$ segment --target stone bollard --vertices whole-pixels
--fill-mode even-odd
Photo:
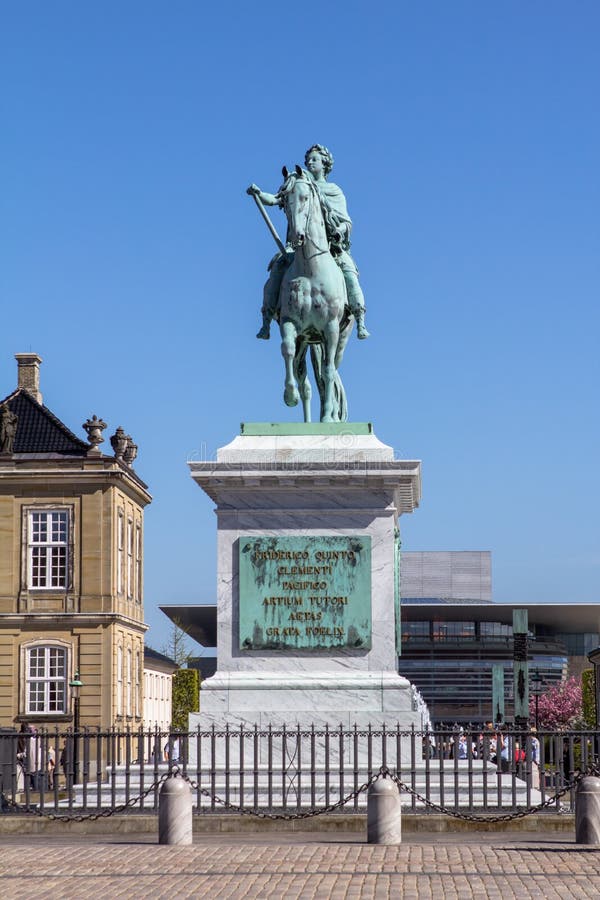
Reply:
[[[369,786],[367,798],[367,842],[374,843],[396,845],[401,843],[401,797],[397,786],[391,779],[381,778]]]
[[[576,826],[576,843],[581,844],[596,845],[600,844],[600,777],[586,776],[580,780],[576,794],[575,818]]]
[[[162,785],[159,795],[159,811],[158,815],[159,837],[159,844],[182,845],[192,845],[192,797],[189,785],[179,774],[172,774]]]

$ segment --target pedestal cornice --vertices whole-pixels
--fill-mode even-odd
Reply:
[[[356,490],[385,491],[392,494],[399,514],[412,512],[419,505],[421,494],[421,461],[395,459],[393,449],[377,439],[369,423],[334,423],[328,426],[298,423],[295,428],[277,423],[250,423],[243,426],[243,433],[217,452],[217,461],[193,461],[189,463],[191,476],[217,505],[224,493],[231,490],[247,491],[288,489],[313,490],[324,493]]]

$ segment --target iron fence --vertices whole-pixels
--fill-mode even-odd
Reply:
[[[403,794],[403,811],[424,814],[439,807],[452,813],[516,812],[539,807],[553,811],[568,809],[574,802],[574,784],[579,773],[589,770],[600,757],[600,730],[557,732],[456,726],[425,731],[390,728],[270,727],[266,729],[243,727],[190,732],[41,730],[36,733],[0,731],[0,810],[5,813],[31,812],[63,814],[125,809],[131,812],[156,812],[161,783],[175,767],[192,783],[196,814],[230,811],[301,813],[344,803],[344,812],[363,812],[367,796],[359,789],[383,767],[390,770],[406,788]]]

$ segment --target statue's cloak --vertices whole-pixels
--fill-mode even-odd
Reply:
[[[325,218],[326,229],[330,240],[334,245],[338,243],[334,238],[335,232],[339,231],[339,225],[346,225],[347,229],[341,229],[345,232],[341,244],[341,249],[348,250],[350,245],[350,235],[352,227],[352,222],[349,216],[345,197],[340,187],[333,183],[324,181],[315,183],[320,196]]]

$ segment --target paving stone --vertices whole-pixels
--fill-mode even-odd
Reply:
[[[193,847],[159,846],[151,839],[119,844],[107,837],[36,839],[29,835],[2,840],[0,859],[0,883],[4,895],[13,898],[103,898],[181,898],[202,896],[235,900],[246,898],[276,898],[280,900],[355,900],[385,900],[402,895],[403,900],[450,900],[528,898],[554,900],[600,897],[600,850],[552,840],[508,842],[504,836],[479,842],[471,835],[449,842],[444,837],[390,847],[362,844],[357,841],[341,843],[298,835],[298,842],[278,843],[277,835],[253,843],[250,836],[221,835],[214,842],[197,835]]]

